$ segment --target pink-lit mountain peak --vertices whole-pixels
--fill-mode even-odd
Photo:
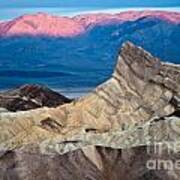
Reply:
[[[72,18],[59,16],[54,16],[44,13],[39,13],[32,15],[25,15],[8,22],[0,24],[0,35],[6,36],[17,35],[27,34],[32,35],[44,35],[55,36],[66,37],[75,36],[85,32],[87,27],[96,25],[101,24],[105,24],[113,22],[133,21],[143,17],[149,16],[157,18],[168,21],[172,23],[180,23],[180,13],[173,12],[155,11],[127,11],[129,12],[124,12],[116,14],[111,14],[103,13],[93,14],[79,15]]]
[[[75,20],[81,23],[85,26],[88,26],[92,24],[104,23],[112,21],[133,21],[143,17],[152,17],[157,18],[168,21],[172,23],[180,23],[180,13],[176,12],[155,11],[125,11],[127,12],[123,12],[115,14],[100,13],[98,14],[91,14],[81,15],[74,17]]]
[[[61,36],[74,36],[83,32],[84,31],[84,27],[77,22],[70,18],[66,17],[58,16],[60,17],[54,16],[52,16],[45,13],[38,13],[34,15],[26,15],[22,16],[3,25],[3,28],[0,28],[0,32],[4,34],[5,35],[14,35],[25,34],[36,35],[43,34],[41,35]]]

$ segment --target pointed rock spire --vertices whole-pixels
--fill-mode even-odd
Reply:
[[[159,59],[154,57],[143,49],[129,42],[124,44],[121,50],[115,70],[112,77],[89,94],[71,103],[55,108],[43,108],[26,112],[10,113],[4,113],[0,114],[0,149],[11,150],[18,147],[22,147],[28,144],[37,144],[43,152],[46,152],[50,144],[53,145],[55,150],[62,154],[88,145],[94,145],[109,146],[115,148],[131,147],[146,144],[148,139],[153,139],[155,135],[160,133],[162,139],[168,137],[171,132],[172,128],[177,127],[173,124],[164,137],[164,131],[153,134],[147,130],[151,122],[159,122],[154,124],[153,130],[156,131],[161,123],[161,119],[171,117],[175,120],[167,119],[172,122],[177,120],[179,112],[180,76],[180,66],[165,63],[161,63]],[[166,126],[170,122],[163,122]],[[55,148],[58,143],[58,149]]]

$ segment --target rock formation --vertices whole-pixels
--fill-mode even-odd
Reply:
[[[71,103],[54,108],[43,108],[26,112],[8,113],[4,113],[0,114],[0,145],[1,153],[0,164],[2,177],[12,179],[47,179],[79,179],[118,180],[124,177],[126,180],[131,179],[153,180],[156,179],[178,179],[179,175],[179,171],[174,170],[150,171],[145,164],[149,158],[157,157],[170,158],[175,161],[178,157],[177,154],[170,155],[164,149],[160,155],[146,153],[147,148],[153,147],[158,143],[168,143],[168,148],[173,149],[173,144],[179,142],[180,112],[180,66],[172,64],[164,63],[139,47],[129,43],[124,44],[121,50],[114,73],[110,79],[98,87],[91,93]]]
[[[44,179],[47,180],[55,180],[53,179],[62,180],[119,180],[123,179],[128,180],[176,180],[179,176],[178,172],[173,172],[165,170],[157,171],[151,171],[146,168],[146,161],[154,157],[146,153],[146,147],[139,147],[130,149],[122,150],[117,150],[105,147],[90,147],[85,149],[73,151],[63,155],[47,156],[32,150],[28,153],[21,150],[9,151],[1,157],[0,164],[0,179],[21,180],[35,180],[33,179],[40,180]],[[160,157],[165,157],[171,159],[178,158],[178,156],[170,157],[164,155],[164,154]]]
[[[48,88],[36,85],[24,85],[14,90],[10,90],[5,92],[1,92],[0,95],[0,107],[3,108],[4,108],[10,111],[14,111],[27,110],[34,109],[46,106],[49,107],[54,107],[67,103],[71,102],[71,100],[49,89]]]

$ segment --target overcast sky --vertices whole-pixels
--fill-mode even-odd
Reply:
[[[111,8],[132,7],[175,7],[180,6],[180,0],[88,0],[90,1],[86,0],[0,0],[0,8],[7,7],[7,8],[12,7],[14,8],[19,7],[27,7],[25,8],[34,7],[60,7],[64,8],[69,7],[81,7],[108,8],[106,7]]]

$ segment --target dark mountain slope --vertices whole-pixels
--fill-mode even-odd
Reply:
[[[14,71],[27,69],[29,70],[36,71],[33,78],[25,79],[19,77],[18,81],[9,79],[9,86],[5,83],[7,82],[6,77],[0,78],[1,86],[9,87],[30,82],[37,83],[47,84],[52,87],[58,87],[60,83],[65,87],[84,87],[89,86],[93,87],[104,81],[112,72],[119,47],[125,41],[129,40],[151,52],[154,55],[164,60],[164,61],[168,60],[175,63],[178,63],[180,58],[180,42],[178,41],[180,38],[180,25],[178,24],[171,23],[167,21],[149,17],[144,17],[134,21],[129,21],[122,23],[114,23],[103,25],[98,25],[89,29],[86,33],[70,38],[42,36],[22,36],[6,37],[0,38],[0,71],[5,70],[9,70]],[[39,78],[39,72],[43,71],[47,72],[56,72],[56,76],[50,78]],[[61,72],[62,74],[57,75],[57,72]],[[13,83],[17,81],[17,85]]]
[[[0,95],[0,107],[5,108],[10,111],[14,111],[27,110],[34,109],[46,106],[47,107],[55,107],[66,103],[70,103],[72,101],[71,100],[49,89],[48,88],[37,85],[25,85],[14,90],[10,90],[5,92],[1,92]]]

